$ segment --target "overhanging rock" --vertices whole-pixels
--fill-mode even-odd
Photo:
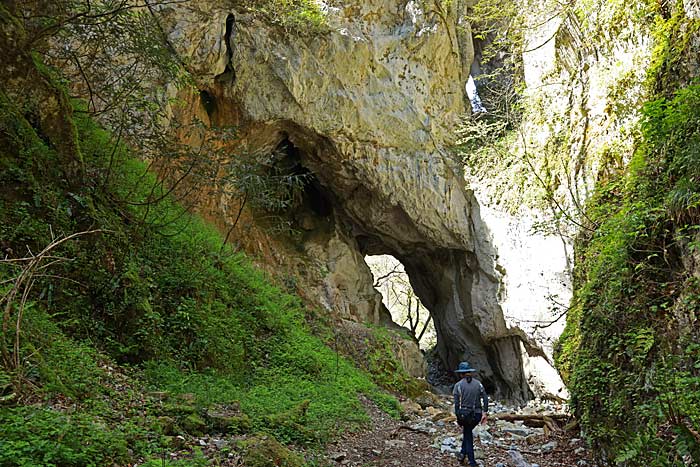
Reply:
[[[286,140],[296,148],[299,164],[313,175],[330,208],[323,215],[308,209],[297,217],[305,217],[300,249],[321,264],[324,277],[307,279],[321,305],[348,320],[385,322],[387,314],[372,286],[372,276],[361,258],[365,254],[392,254],[404,263],[413,287],[436,321],[439,355],[448,369],[465,359],[478,366],[488,388],[501,397],[524,400],[532,396],[524,370],[525,349],[537,351],[517,329],[507,328],[500,305],[500,275],[496,269],[496,258],[473,195],[451,169],[443,151],[452,141],[452,127],[465,109],[464,85],[473,55],[470,41],[464,39],[468,26],[456,28],[466,10],[461,1],[451,2],[449,12],[420,8],[420,2],[348,1],[342,9],[328,9],[330,31],[313,35],[289,34],[241,10],[225,9],[217,2],[199,2],[195,12],[184,4],[161,10],[165,31],[209,96],[212,123],[239,126],[242,143],[273,147]]]

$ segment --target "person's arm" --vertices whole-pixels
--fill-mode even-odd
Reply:
[[[460,384],[459,382],[455,384],[453,389],[454,403],[454,411],[456,418],[455,422],[458,426],[463,427],[463,423],[459,415],[459,409],[461,406],[461,395],[462,397]]]
[[[482,409],[483,407],[482,417],[480,423],[482,424],[486,423],[487,419],[488,409],[488,396],[482,384],[480,384],[480,390],[482,401]]]
[[[454,405],[454,410],[455,414],[457,414],[460,402],[461,395],[458,386],[459,386],[459,382],[454,385],[453,391]]]

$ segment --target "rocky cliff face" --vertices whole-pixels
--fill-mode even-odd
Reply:
[[[191,107],[174,111],[174,118],[185,119],[197,112],[207,123],[238,126],[238,148],[250,150],[285,148],[286,156],[313,177],[293,218],[304,235],[295,243],[293,272],[306,298],[342,319],[386,325],[391,320],[372,284],[372,276],[362,257],[368,254],[392,254],[404,264],[415,291],[432,314],[436,328],[440,358],[449,369],[465,358],[479,368],[489,390],[504,398],[523,399],[531,397],[533,388],[556,391],[559,381],[542,381],[529,385],[525,369],[530,357],[539,358],[546,354],[519,328],[507,325],[502,308],[502,274],[496,269],[496,252],[474,196],[445,160],[445,148],[452,144],[453,126],[465,109],[464,85],[473,56],[468,24],[461,24],[466,5],[456,0],[444,9],[441,2],[392,2],[377,0],[345,3],[343,8],[325,7],[329,31],[308,35],[285,31],[232,4],[198,2],[197,10],[182,5],[160,11],[170,41],[195,76],[208,101],[206,114],[193,96],[181,94]],[[223,217],[234,210],[222,199],[208,202]],[[271,259],[289,263],[289,254],[271,254]],[[418,349],[406,361],[420,357]]]
[[[505,149],[485,153],[484,158],[471,158],[466,177],[481,207],[482,218],[488,226],[502,274],[502,306],[508,326],[523,329],[549,356],[564,327],[573,289],[574,238],[586,229],[586,203],[599,178],[627,163],[634,147],[635,128],[639,120],[639,109],[645,97],[643,85],[651,55],[650,33],[631,21],[621,20],[611,27],[606,16],[611,14],[603,7],[598,17],[584,24],[580,17],[595,17],[593,11],[577,14],[577,8],[584,10],[589,7],[578,4],[563,8],[553,2],[527,3],[522,14],[524,37],[518,46],[527,51],[517,58],[523,86],[518,103],[523,115],[513,131],[499,142]],[[531,385],[540,381],[559,381],[547,357],[527,359]],[[488,68],[477,52],[474,68]]]

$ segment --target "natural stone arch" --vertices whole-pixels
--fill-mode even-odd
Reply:
[[[498,303],[499,279],[485,272],[476,253],[466,248],[446,247],[438,241],[422,233],[413,220],[401,207],[381,198],[358,180],[352,180],[352,172],[337,162],[342,159],[334,151],[332,142],[288,122],[283,122],[281,136],[285,144],[291,144],[300,164],[313,175],[315,185],[313,189],[324,193],[324,202],[326,212],[333,211],[333,228],[339,231],[347,246],[359,256],[383,254],[392,255],[404,265],[415,292],[431,314],[437,333],[437,350],[445,368],[455,368],[459,361],[466,359],[478,367],[487,387],[501,397],[514,400],[525,400],[532,397],[523,370],[521,341],[522,334],[508,329]],[[388,311],[380,304],[384,324],[391,324]],[[366,286],[371,287],[371,275],[366,275],[368,282]]]
[[[236,39],[231,58],[222,44],[228,12],[212,1],[200,23],[183,21],[176,12],[171,19],[173,35],[184,33],[193,40],[176,43],[191,69],[218,100],[212,124],[240,126],[242,142],[250,148],[274,148],[285,137],[300,151],[301,164],[314,175],[319,190],[326,194],[333,213],[324,221],[314,221],[313,213],[299,212],[308,229],[299,244],[292,247],[307,257],[293,260],[299,263],[320,263],[325,272],[314,276],[300,267],[295,272],[306,282],[303,291],[335,317],[382,324],[387,316],[362,256],[371,249],[391,254],[408,264],[415,290],[424,297],[441,329],[440,357],[448,371],[462,358],[472,358],[499,396],[516,399],[530,397],[522,367],[526,354],[542,356],[519,329],[507,327],[501,308],[502,276],[497,267],[498,259],[480,215],[478,205],[461,176],[452,172],[444,150],[454,139],[454,123],[465,111],[465,85],[474,53],[469,40],[455,40],[454,30],[463,19],[465,2],[454,2],[445,17],[408,12],[408,5],[374,0],[351,3],[352,8],[329,10],[330,32],[309,38],[281,33],[279,29],[245,12],[236,12]],[[234,82],[217,80],[228,64],[236,69]],[[285,255],[269,254],[272,263]]]

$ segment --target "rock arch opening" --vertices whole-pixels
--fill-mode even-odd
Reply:
[[[423,351],[428,351],[435,346],[437,337],[430,312],[422,303],[410,284],[410,280],[402,263],[392,255],[376,255],[364,257],[366,262],[370,268],[374,281],[373,286],[382,296],[383,303],[389,311],[394,322],[409,331]]]
[[[255,134],[247,135],[248,140],[267,140],[267,147],[275,153],[275,164],[287,172],[304,176],[306,180],[297,200],[285,214],[300,235],[294,241],[296,251],[304,255],[302,273],[307,281],[303,293],[313,296],[315,302],[346,322],[367,323],[392,327],[412,327],[406,316],[391,318],[391,303],[382,303],[382,294],[375,287],[371,269],[365,260],[366,256],[389,255],[403,266],[404,276],[412,295],[412,310],[418,305],[424,316],[412,325],[419,335],[428,313],[434,331],[433,349],[428,356],[428,381],[434,385],[448,385],[456,380],[452,370],[464,359],[480,370],[479,375],[490,393],[502,399],[526,400],[532,397],[524,371],[524,335],[506,325],[498,299],[500,283],[494,268],[494,261],[477,242],[488,234],[480,223],[478,207],[468,193],[450,186],[449,196],[457,198],[471,233],[455,236],[439,214],[427,208],[420,211],[427,217],[417,217],[414,206],[397,203],[366,181],[372,177],[380,178],[396,171],[396,167],[374,167],[375,174],[360,173],[352,164],[352,160],[343,159],[336,154],[338,148],[329,140],[313,132],[281,121],[276,127],[258,127]],[[423,180],[433,183],[442,183],[431,170]],[[415,204],[423,203],[424,192],[416,191]],[[404,158],[414,164],[421,162]],[[421,188],[435,190],[433,186]]]
[[[523,368],[521,336],[508,330],[488,308],[487,295],[483,284],[474,283],[486,281],[481,274],[478,258],[471,252],[415,245],[398,253],[377,238],[360,237],[359,246],[370,258],[376,258],[378,254],[389,255],[401,266],[400,270],[409,283],[410,291],[429,315],[435,333],[434,344],[426,353],[427,381],[439,389],[448,390],[450,384],[457,380],[453,371],[460,361],[467,360],[479,370],[479,375],[488,392],[505,399],[526,400],[533,397],[524,378]],[[393,321],[400,325],[404,325],[405,316],[392,314]],[[484,322],[490,319],[494,322]]]
[[[523,334],[507,328],[497,304],[493,302],[498,284],[497,279],[485,273],[475,252],[437,247],[427,242],[411,244],[401,244],[394,239],[366,234],[356,237],[361,253],[368,256],[391,254],[402,265],[413,292],[430,315],[435,331],[435,345],[426,356],[428,367],[427,380],[434,386],[445,390],[457,379],[453,372],[460,361],[467,360],[479,370],[479,375],[489,393],[504,399],[525,401],[533,396],[525,377],[523,365]]]

